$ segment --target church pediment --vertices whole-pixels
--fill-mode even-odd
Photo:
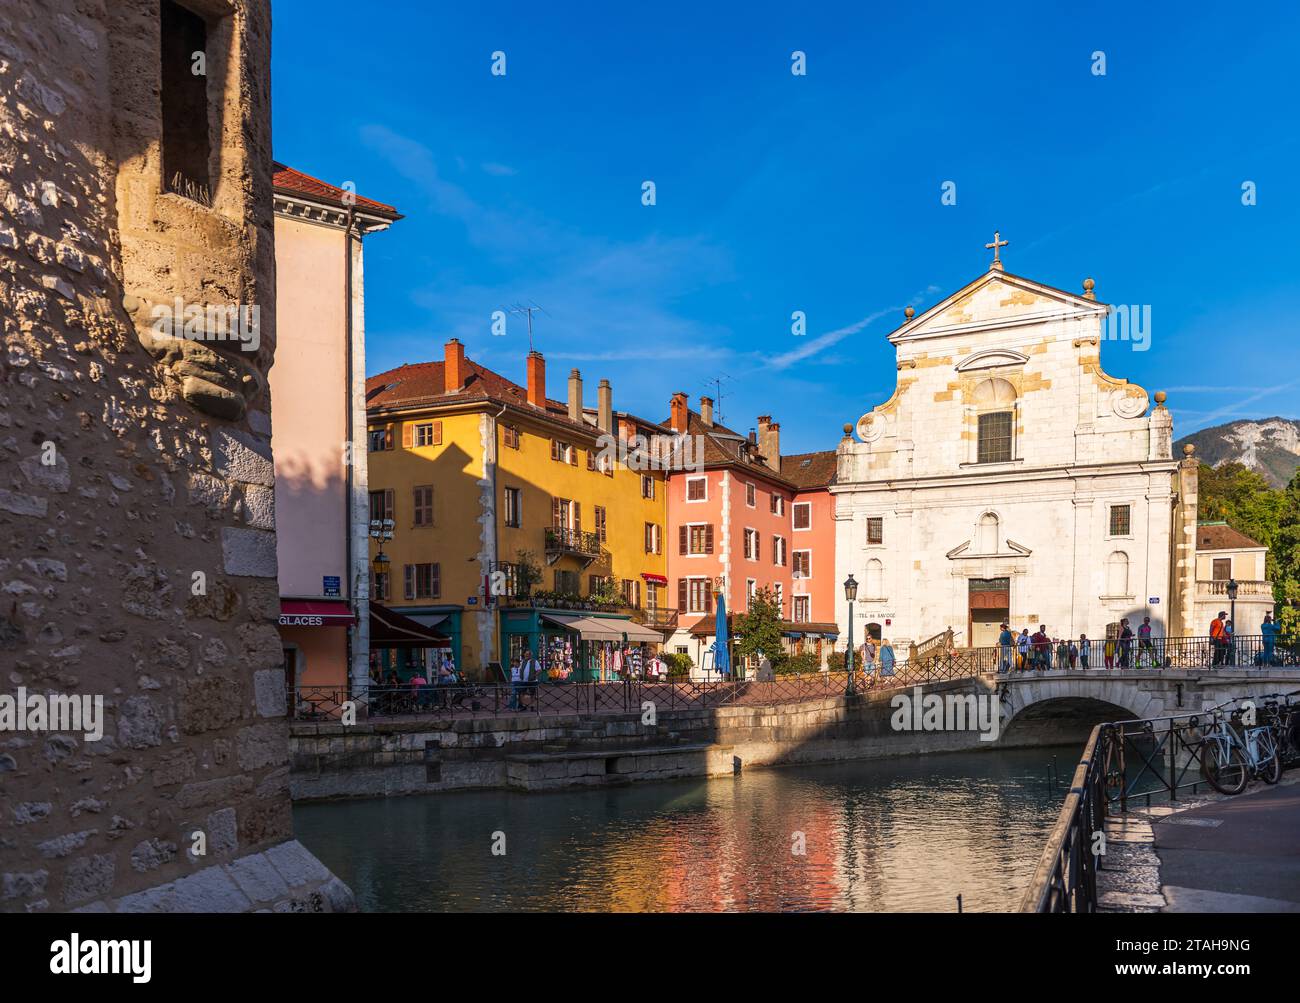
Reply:
[[[956,370],[960,372],[973,371],[999,367],[1024,365],[1030,359],[1026,354],[1010,349],[989,349],[972,354],[956,365]]]
[[[1106,304],[996,269],[991,270],[925,312],[910,318],[888,337],[893,344],[953,334],[1008,327],[1081,316],[1101,316],[1107,312]]]
[[[1032,550],[1007,538],[995,552],[979,552],[975,540],[967,540],[946,553],[946,557],[951,560],[978,558],[978,559],[993,558],[1017,558],[1031,556]]]

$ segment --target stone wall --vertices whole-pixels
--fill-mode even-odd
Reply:
[[[8,0],[0,9],[0,317],[5,338],[0,378],[0,697],[26,691],[103,697],[104,735],[0,730],[0,911],[100,908],[129,899],[137,908],[235,908],[220,876],[292,840],[274,536],[269,510],[273,482],[266,379],[275,346],[269,95],[270,8],[267,0],[187,1],[207,22],[206,67],[212,182],[210,205],[165,191],[161,160],[159,0]],[[251,304],[261,312],[257,350],[159,334],[154,306]],[[327,878],[317,874],[296,884],[284,879],[281,902],[312,908],[347,907],[346,889],[317,894]],[[131,898],[155,888],[171,888],[170,896]]]

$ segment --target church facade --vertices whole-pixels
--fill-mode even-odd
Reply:
[[[1090,279],[1078,295],[1007,273],[996,260],[985,274],[918,316],[908,307],[905,322],[888,337],[896,349],[897,379],[893,395],[846,427],[838,452],[835,485],[837,581],[852,573],[858,582],[855,638],[885,636],[900,654],[951,628],[957,647],[994,645],[1003,620],[1018,630],[1045,624],[1051,637],[1102,637],[1125,616],[1135,628],[1149,615],[1156,634],[1188,634],[1195,586],[1195,461],[1172,457],[1172,419],[1163,397],[1102,370],[1099,351],[1107,329],[1108,306],[1095,300]],[[836,619],[847,623],[848,605],[840,593]]]

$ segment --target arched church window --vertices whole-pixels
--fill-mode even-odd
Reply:
[[[865,591],[867,598],[880,598],[884,596],[883,585],[883,563],[877,559],[872,559],[867,562],[866,571]]]
[[[1009,381],[999,378],[990,378],[982,381],[974,388],[973,402],[978,410],[977,462],[982,463],[1008,462],[1013,459],[1013,443],[1016,391]]]
[[[1126,553],[1115,551],[1108,557],[1106,571],[1107,579],[1107,587],[1106,594],[1110,596],[1125,596],[1129,594],[1129,559]]]
[[[989,512],[980,517],[977,531],[976,546],[976,552],[982,554],[993,554],[998,552],[999,521],[996,514]]]

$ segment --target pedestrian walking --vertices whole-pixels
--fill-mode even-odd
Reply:
[[[880,651],[880,660],[881,664],[880,673],[880,677],[891,677],[895,675],[894,668],[896,659],[894,650],[889,641],[886,639],[882,641]]]
[[[1029,667],[1030,647],[1030,637],[1028,627],[1022,629],[1021,633],[1016,640],[1017,658],[1017,669],[1023,671]]]
[[[1121,622],[1121,628],[1119,642],[1119,665],[1122,670],[1130,668],[1134,633],[1126,617]]]
[[[1009,672],[1012,663],[1013,635],[1007,623],[1002,623],[999,638],[999,663],[998,670],[1000,674]]]

